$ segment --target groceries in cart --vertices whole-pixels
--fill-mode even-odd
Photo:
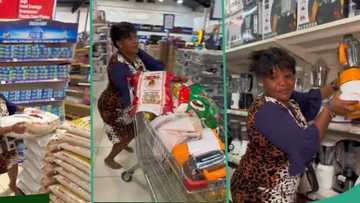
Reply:
[[[224,144],[220,140],[218,136],[214,130],[207,128],[205,128],[202,133],[200,140],[193,141],[186,143],[176,145],[173,149],[172,153],[178,165],[182,167],[184,178],[184,184],[187,189],[191,191],[207,187],[209,183],[213,181],[217,181],[222,179],[226,177],[225,163]]]
[[[178,174],[186,190],[192,192],[211,188],[214,185],[222,185],[225,181],[226,174],[225,163],[224,145],[220,139],[217,130],[218,125],[217,118],[217,108],[215,104],[207,95],[200,84],[191,84],[191,82],[184,83],[171,81],[175,76],[164,71],[158,71],[156,72],[142,72],[132,79],[132,84],[135,89],[135,93],[133,103],[135,107],[132,113],[144,112],[144,117],[154,131],[159,142],[151,142],[152,152],[158,163],[166,164],[168,159],[172,159],[175,166],[175,173]]]

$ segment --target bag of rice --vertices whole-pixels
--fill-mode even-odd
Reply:
[[[70,191],[79,196],[79,197],[88,201],[90,201],[91,197],[90,193],[84,190],[80,187],[74,183],[69,179],[61,175],[56,175],[55,178],[59,183],[69,189]]]
[[[37,194],[39,191],[41,187],[40,183],[40,179],[38,180],[33,179],[28,171],[24,170],[23,171],[22,170],[18,176],[18,180],[23,182],[22,183],[29,189],[29,194]]]
[[[173,112],[173,106],[171,90],[171,81],[174,77],[173,74],[163,71],[150,71],[148,72],[141,72],[134,75],[131,79],[131,85],[135,90],[135,95],[132,102],[133,104],[132,114],[135,114],[137,112],[150,112],[156,115],[161,115],[168,112]]]
[[[87,174],[90,174],[91,167],[90,164],[90,160],[81,156],[75,154],[67,151],[61,151],[56,153],[55,154],[55,158],[59,159],[68,163],[77,168],[81,170]]]
[[[67,143],[63,143],[59,144],[59,146],[60,149],[65,149],[67,151],[80,155],[89,159],[90,159],[91,153],[89,148],[85,148],[77,146],[74,146]]]
[[[73,134],[74,134],[90,139],[90,117],[86,117],[78,119],[68,122],[70,121],[65,121],[61,127],[61,129],[64,129]]]
[[[68,203],[87,203],[90,202],[83,199],[77,195],[75,194],[67,188],[62,185],[58,184],[56,185],[54,185],[50,186],[50,191],[55,195],[64,201]]]
[[[61,160],[57,159],[54,160],[56,164],[60,166],[66,170],[78,176],[81,180],[85,181],[90,182],[90,178],[89,174],[86,174],[86,173],[71,165]]]
[[[59,136],[59,140],[69,143],[69,144],[83,147],[90,148],[90,139],[85,138],[74,134],[69,133],[66,133],[62,134],[57,136]]]
[[[88,192],[90,192],[90,186],[89,182],[85,181],[84,181],[80,178],[74,174],[69,171],[68,171],[61,167],[57,167],[55,170],[61,175],[70,180],[77,185]]]
[[[54,203],[66,203],[66,202],[62,200],[62,199],[58,197],[54,194],[50,194],[49,197],[50,201]]]

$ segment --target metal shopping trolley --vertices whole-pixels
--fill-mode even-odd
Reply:
[[[135,116],[136,128],[136,144],[137,164],[133,167],[122,173],[122,179],[127,182],[131,181],[133,173],[139,168],[143,170],[145,177],[154,202],[225,202],[226,195],[225,183],[226,185],[225,179],[209,182],[208,187],[205,189],[198,190],[195,192],[188,192],[183,183],[181,168],[177,164],[173,157],[159,138],[157,134],[148,121],[144,119],[144,113],[139,113]]]

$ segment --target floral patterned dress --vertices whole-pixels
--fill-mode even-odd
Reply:
[[[105,130],[107,135],[109,139],[113,144],[120,143],[121,139],[126,137],[130,138],[134,137],[134,124],[132,119],[128,114],[131,106],[124,107],[121,102],[122,99],[118,91],[115,86],[115,81],[112,81],[110,75],[113,68],[121,68],[121,67],[113,65],[118,64],[126,64],[122,68],[128,67],[133,74],[138,71],[145,71],[145,66],[141,59],[138,56],[134,63],[127,62],[121,54],[114,54],[111,58],[110,62],[107,68],[109,82],[107,87],[101,95],[98,101],[98,108],[101,116],[105,124]],[[130,93],[132,91],[130,87],[129,89]]]
[[[316,154],[319,143],[318,131],[314,125],[308,125],[308,120],[304,115],[300,106],[295,100],[291,99],[286,106],[275,99],[270,97],[263,96],[258,98],[255,103],[250,109],[247,123],[249,143],[247,150],[240,162],[231,179],[231,191],[233,203],[262,203],[266,202],[283,203],[291,203],[296,202],[297,193],[300,180],[300,176],[304,171],[307,164],[312,158]],[[320,107],[321,100],[319,96],[320,93],[316,93],[316,104],[311,117],[313,119]],[[300,145],[295,153],[290,150],[287,151],[281,146],[295,144]],[[278,138],[272,140],[270,136],[265,136],[267,132],[276,132],[273,136]],[[262,110],[265,114],[257,115],[268,119],[257,119],[256,114]],[[265,105],[269,112],[264,110]],[[284,119],[289,120],[283,123]],[[291,126],[286,124],[291,122]],[[284,137],[279,138],[279,134]],[[293,154],[298,156],[294,158]],[[270,111],[275,108],[275,111]],[[277,139],[277,142],[272,142]],[[267,128],[261,126],[268,126]]]

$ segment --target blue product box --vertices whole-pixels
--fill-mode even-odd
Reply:
[[[7,91],[4,91],[0,92],[6,99],[9,99],[9,92]]]
[[[14,101],[21,101],[21,96],[20,93],[21,95],[21,90],[15,90],[14,93]]]
[[[29,90],[31,91],[30,100],[36,100],[37,94],[37,89],[31,89],[33,90]]]

